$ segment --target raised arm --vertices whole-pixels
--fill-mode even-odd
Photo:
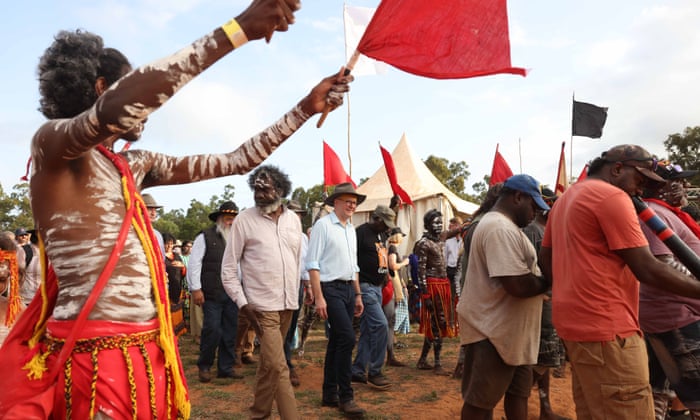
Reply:
[[[313,115],[322,111],[328,102],[334,110],[343,103],[343,94],[348,91],[352,76],[333,75],[323,79],[292,109],[265,130],[247,140],[237,149],[228,153],[177,157],[161,156],[157,159],[147,158],[143,160],[146,174],[143,181],[143,188],[157,185],[180,184],[236,174],[246,173],[261,163]],[[136,151],[132,153],[146,153]]]
[[[249,40],[256,40],[264,37],[269,40],[274,31],[285,31],[294,20],[293,12],[300,7],[299,1],[289,0],[255,0],[237,18],[226,23],[177,52],[131,71],[115,82],[111,80],[103,66],[114,65],[111,71],[121,75],[130,68],[127,59],[116,50],[101,47],[102,40],[95,35],[77,32],[73,39],[90,38],[89,42],[97,45],[94,51],[76,51],[72,58],[76,61],[80,59],[96,67],[92,73],[86,72],[73,76],[77,79],[91,78],[80,82],[89,82],[88,89],[96,92],[77,92],[89,96],[100,95],[95,102],[84,106],[79,102],[66,106],[65,101],[52,111],[49,118],[55,119],[47,124],[46,131],[60,131],[62,135],[55,136],[39,134],[36,138],[37,146],[54,160],[69,160],[78,158],[97,144],[120,138],[132,140],[139,136],[146,118],[168,100],[187,83],[225,55]],[[60,66],[51,66],[51,58],[62,45],[58,43],[48,50],[42,62],[44,71],[61,71]],[[56,91],[43,91],[50,101],[62,92]],[[115,56],[109,60],[118,60],[118,65],[104,58],[110,54]],[[70,85],[64,89],[71,89]]]

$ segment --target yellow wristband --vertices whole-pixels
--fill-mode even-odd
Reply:
[[[238,23],[234,18],[229,21],[221,27],[227,36],[234,48],[238,48],[248,42],[247,36]]]

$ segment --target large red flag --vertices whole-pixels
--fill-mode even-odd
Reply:
[[[349,181],[356,189],[357,187],[345,170],[338,156],[330,146],[324,141],[323,142],[324,179],[324,187],[332,186]]]
[[[402,188],[398,183],[397,178],[396,172],[392,156],[387,150],[380,145],[380,149],[383,159],[385,168],[393,194],[399,196],[402,202],[406,204],[413,205],[413,203],[409,195]]]
[[[498,183],[503,182],[507,179],[513,175],[513,173],[509,166],[498,150],[499,145],[497,144],[489,185],[492,186]]]
[[[526,69],[511,66],[506,0],[435,0],[431,1],[401,0],[383,0],[378,7],[357,48],[363,54],[391,65],[410,73],[431,78],[444,79],[465,78],[503,73],[526,75]]]
[[[559,165],[555,187],[555,194],[557,197],[561,196],[569,185],[569,184],[566,172],[565,155],[565,142],[562,142],[562,147],[560,156]]]

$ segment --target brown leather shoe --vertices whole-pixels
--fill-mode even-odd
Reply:
[[[299,387],[300,385],[300,379],[298,375],[295,370],[296,369],[290,368],[289,371],[289,375],[290,381],[293,387]]]
[[[241,362],[244,364],[255,364],[256,362],[254,358],[250,355],[246,354],[241,356]]]
[[[352,418],[361,418],[365,416],[366,411],[357,405],[353,400],[346,401],[348,402],[339,403],[339,408],[342,413],[346,416]]]
[[[211,374],[209,370],[207,369],[201,369],[200,367],[198,377],[199,377],[199,381],[203,383],[207,383],[211,381]]]

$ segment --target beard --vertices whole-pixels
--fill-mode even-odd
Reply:
[[[216,224],[216,231],[221,234],[224,239],[226,243],[231,233],[231,225],[227,225],[222,221],[217,221]]]
[[[277,197],[274,201],[270,202],[270,201],[255,201],[256,206],[261,212],[265,214],[269,214],[274,212],[279,209],[282,204],[282,197]]]

